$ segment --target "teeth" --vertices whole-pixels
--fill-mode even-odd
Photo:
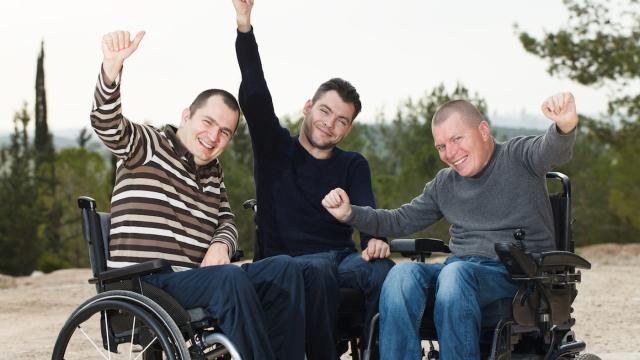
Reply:
[[[453,164],[456,166],[460,164],[465,160],[466,160],[466,157],[460,159],[459,160],[454,162]]]
[[[211,145],[202,140],[203,139],[198,138],[199,143],[204,146],[204,147],[208,149],[212,149],[213,147],[213,145]]]

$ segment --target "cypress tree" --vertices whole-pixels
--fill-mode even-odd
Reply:
[[[49,130],[47,120],[47,109],[44,64],[44,42],[41,42],[41,47],[37,62],[35,89],[35,124],[34,145],[35,157],[36,201],[39,205],[40,211],[39,238],[45,245],[47,250],[40,262],[39,267],[44,270],[53,270],[65,265],[57,262],[60,257],[58,253],[61,249],[59,230],[60,226],[61,212],[59,202],[56,198],[57,190],[55,163],[56,157],[52,135]]]
[[[43,163],[53,164],[55,153],[51,132],[49,132],[47,120],[47,108],[45,83],[44,62],[44,42],[41,42],[41,47],[37,62],[35,89],[35,125],[34,146],[36,154],[36,168],[39,169]],[[53,175],[54,171],[52,166],[48,172]]]

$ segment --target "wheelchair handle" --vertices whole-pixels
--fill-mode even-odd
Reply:
[[[95,199],[92,198],[87,196],[80,196],[77,200],[78,207],[81,209],[85,209],[94,210],[96,209],[96,203]]]

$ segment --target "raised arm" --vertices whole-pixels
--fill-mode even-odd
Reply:
[[[130,163],[143,163],[146,159],[150,135],[147,127],[129,122],[122,114],[122,109],[120,93],[120,79],[124,61],[136,51],[145,33],[140,31],[131,41],[130,33],[123,31],[114,31],[103,36],[102,41],[103,61],[94,94],[94,99],[90,117],[92,127],[98,136],[114,155],[126,161],[132,159]],[[145,131],[149,134],[144,136]]]
[[[278,152],[278,147],[290,139],[289,131],[281,126],[275,112],[272,99],[263,71],[257,44],[251,23],[251,14],[254,2],[250,0],[233,0],[236,13],[237,28],[236,49],[236,54],[242,77],[242,81],[239,90],[239,102],[248,125],[254,148],[254,152],[258,158],[271,157]],[[259,166],[265,162],[258,161]]]
[[[541,105],[541,109],[544,115],[554,123],[543,136],[523,138],[518,141],[513,142],[514,149],[521,157],[528,169],[539,176],[543,176],[555,166],[563,164],[570,160],[572,153],[572,148],[576,138],[576,128],[579,120],[573,95],[568,92],[557,94],[547,98]]]

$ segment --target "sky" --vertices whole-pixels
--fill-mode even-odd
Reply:
[[[490,114],[514,119],[511,125],[541,127],[545,120],[530,124],[518,123],[521,112],[538,115],[540,105],[546,97],[561,91],[573,91],[579,112],[592,115],[606,111],[606,90],[586,87],[547,74],[545,61],[525,52],[516,35],[514,24],[534,35],[556,30],[566,22],[568,13],[561,0],[454,0],[444,1],[422,0],[256,0],[251,18],[277,115],[298,116],[305,101],[311,97],[319,84],[332,77],[342,77],[353,83],[361,95],[363,110],[357,121],[372,121],[380,112],[390,118],[399,104],[410,96],[415,99],[442,83],[451,91],[458,81],[487,100]],[[79,129],[88,125],[93,92],[102,58],[100,43],[103,34],[115,30],[146,31],[146,35],[137,51],[125,63],[122,83],[123,111],[131,120],[159,125],[167,123],[177,124],[182,110],[205,88],[224,88],[236,94],[240,81],[234,46],[236,34],[235,13],[231,0],[156,1],[30,0],[0,1],[0,43],[4,48],[0,57],[0,132],[11,131],[13,115],[26,100],[29,110],[33,111],[35,75],[40,42],[44,39],[46,83],[49,127],[54,130]]]

